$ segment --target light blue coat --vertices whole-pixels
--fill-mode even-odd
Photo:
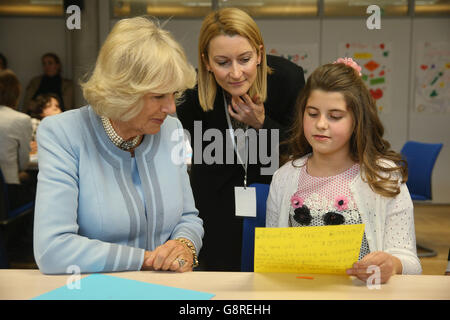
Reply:
[[[37,135],[39,160],[39,169],[34,232],[34,250],[36,262],[44,274],[57,274],[71,272],[70,266],[80,267],[81,272],[107,272],[131,270],[141,270],[145,250],[153,250],[170,239],[185,237],[193,242],[198,252],[201,247],[204,230],[195,205],[185,164],[178,159],[184,145],[182,136],[176,133],[182,129],[181,123],[168,115],[158,134],[145,136],[141,144],[135,151],[135,158],[141,184],[142,193],[145,200],[144,204],[132,176],[133,159],[129,153],[118,148],[110,141],[103,128],[100,117],[88,106],[46,118],[40,124]]]

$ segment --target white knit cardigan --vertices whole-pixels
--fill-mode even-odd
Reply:
[[[401,261],[403,274],[420,274],[422,270],[420,262],[417,256],[413,212],[413,204],[407,187],[404,183],[400,185],[400,192],[395,198],[381,196],[373,191],[367,183],[363,181],[359,173],[351,183],[350,188],[365,227],[365,233],[371,252],[384,251],[396,257]],[[275,172],[272,181],[267,202],[266,227],[288,227],[290,202],[291,196],[297,191],[300,167],[305,165],[309,154],[299,159],[294,160],[295,168],[292,161],[288,162]],[[388,159],[380,162],[387,166],[394,165]]]

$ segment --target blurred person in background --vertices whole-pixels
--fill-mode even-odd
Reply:
[[[30,116],[16,110],[18,104],[21,88],[19,81],[15,74],[10,69],[0,71],[0,167],[8,187],[8,193],[10,209],[16,208],[22,204],[34,199],[33,187],[29,185],[29,176],[25,171],[28,167],[30,148],[30,143],[32,135],[32,126]]]
[[[73,85],[72,81],[64,78],[61,76],[62,66],[59,57],[53,53],[46,53],[41,58],[43,69],[43,75],[34,77],[29,83],[26,89],[23,105],[24,112],[30,114],[32,106],[32,100],[35,100],[39,95],[43,94],[52,93],[57,95],[61,103],[60,107],[62,111],[65,111],[74,108],[74,100]]]
[[[0,169],[6,183],[7,201],[6,206],[9,213],[30,202],[34,201],[36,186],[36,182],[35,177],[26,171],[28,167],[30,156],[30,141],[32,133],[32,124],[29,116],[16,110],[18,105],[21,88],[19,81],[15,74],[10,69],[0,70]],[[11,266],[17,262],[33,262],[32,250],[33,228],[33,214],[23,217],[19,222],[8,226],[8,232],[4,232],[7,242],[7,250]]]
[[[39,95],[34,101],[30,110],[31,112],[31,117],[32,125],[33,129],[32,140],[30,144],[31,149],[31,153],[37,153],[37,148],[36,135],[37,129],[42,119],[48,116],[55,115],[61,113],[62,111],[60,107],[59,99],[57,95],[51,93],[47,94]]]

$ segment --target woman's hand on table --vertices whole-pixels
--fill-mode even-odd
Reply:
[[[173,240],[169,240],[162,245],[158,247],[153,251],[146,251],[144,256],[144,260],[142,270],[156,270],[184,272],[188,271],[192,271],[193,260],[193,256],[191,251],[186,245],[179,241]]]
[[[353,264],[353,267],[346,271],[348,275],[352,275],[365,282],[366,282],[368,278],[374,274],[373,270],[368,273],[368,268],[371,266],[375,266],[379,267],[380,273],[380,283],[385,283],[389,280],[392,275],[402,273],[402,268],[401,261],[397,258],[385,252],[381,251],[377,251],[368,254],[361,260]]]
[[[256,129],[261,129],[263,125],[265,118],[265,112],[264,105],[256,95],[252,100],[247,93],[242,96],[240,97],[232,97],[231,105],[228,105],[228,110],[231,116],[237,120],[246,124]]]

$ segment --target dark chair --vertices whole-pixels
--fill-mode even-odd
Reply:
[[[256,183],[249,186],[256,188],[257,208],[257,214],[256,218],[248,217],[244,218],[243,225],[243,229],[241,261],[241,271],[246,272],[254,272],[254,241],[255,227],[265,227],[266,221],[266,201],[269,193],[269,189],[270,185],[266,184],[260,184]]]
[[[432,173],[436,160],[442,148],[443,144],[439,143],[436,144],[411,141],[407,141],[401,151],[401,153],[408,163],[408,179],[406,183],[413,201],[418,202],[432,200],[432,182],[431,184]],[[426,252],[424,253],[419,253],[418,257],[432,257],[437,255],[436,251],[417,244],[417,248]]]
[[[9,200],[8,195],[8,188],[0,169],[0,226],[9,224],[16,220],[20,219],[20,218],[33,212],[34,210],[34,201],[31,201],[19,207],[15,208],[10,208]]]
[[[1,169],[0,171],[0,268],[8,268],[8,259],[7,252],[8,236],[7,227],[11,224],[33,213],[34,209],[34,201],[26,203],[19,207],[15,208],[10,208],[9,200],[8,195],[8,187],[5,181]]]

